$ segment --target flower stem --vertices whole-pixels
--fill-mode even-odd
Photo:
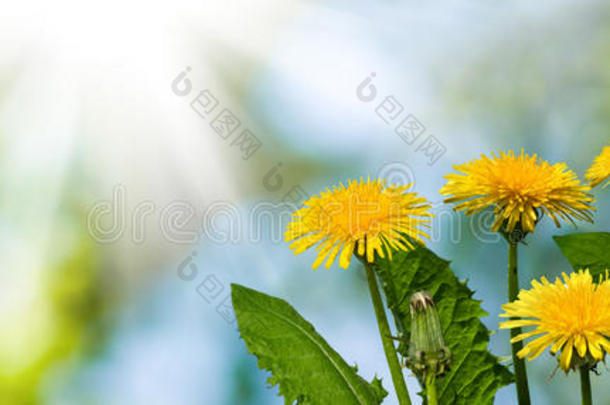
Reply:
[[[384,350],[392,378],[393,383],[400,405],[411,405],[411,403],[407,388],[393,342],[392,342],[390,329],[381,297],[376,277],[371,265],[364,260],[364,266],[366,270],[368,283],[372,301],[374,308]]]
[[[430,405],[436,405],[438,404],[436,387],[435,384],[435,380],[436,380],[435,376],[431,374],[431,375],[426,378],[426,384],[427,404]]]
[[[590,380],[590,373],[588,368],[580,368],[581,391],[581,399],[582,397],[581,405],[592,405],[592,396]]]
[[[516,386],[519,405],[530,405],[530,397],[525,364],[524,360],[518,357],[517,353],[523,348],[523,341],[512,343],[512,357],[516,382]],[[508,266],[508,300],[511,302],[517,299],[519,288],[518,282],[517,249],[517,242],[513,242],[509,241]],[[521,328],[514,328],[510,332],[512,339],[521,333]],[[512,319],[519,319],[517,318],[509,318]]]

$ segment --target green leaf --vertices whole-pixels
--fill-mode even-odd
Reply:
[[[453,357],[450,371],[437,380],[438,399],[440,404],[492,404],[497,390],[513,381],[512,375],[505,366],[499,364],[499,359],[487,350],[490,332],[478,318],[488,314],[480,307],[480,301],[472,299],[473,292],[466,286],[466,282],[460,282],[455,276],[449,266],[449,261],[440,258],[427,248],[418,245],[415,249],[408,252],[393,252],[391,260],[376,258],[375,264],[376,272],[380,276],[388,305],[394,316],[397,327],[408,341],[410,334],[410,298],[413,293],[424,290],[432,295],[437,305],[445,342],[450,349]],[[408,356],[408,347],[402,343],[397,350],[404,356]]]
[[[279,393],[285,397],[285,404],[324,404],[340,405],[345,404],[380,404],[387,393],[381,385],[381,381],[375,377],[370,384],[357,374],[357,367],[351,367],[345,361],[316,331],[313,326],[294,310],[292,306],[285,301],[236,284],[231,284],[232,300],[241,336],[244,340],[249,352],[258,358],[258,367],[272,372],[272,377],[267,381],[272,385],[279,384]]]
[[[610,270],[610,232],[594,232],[590,233],[571,234],[560,236],[554,236],[553,238],[563,254],[568,260],[575,270],[584,269],[588,268],[595,280],[600,275],[605,274],[606,269]]]

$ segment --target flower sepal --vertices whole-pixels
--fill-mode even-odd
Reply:
[[[584,357],[582,357],[577,353],[573,353],[570,363],[564,371],[566,375],[571,371],[576,372],[580,370],[587,370],[592,371],[597,375],[597,366],[600,361],[605,363],[605,356],[602,360],[596,359],[587,351]],[[557,358],[558,363],[558,367],[563,369],[563,366],[561,364],[561,357]],[[551,352],[551,355],[555,356],[555,353]]]

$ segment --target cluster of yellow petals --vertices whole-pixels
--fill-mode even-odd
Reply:
[[[312,267],[316,268],[326,260],[325,267],[329,268],[338,255],[340,267],[347,268],[354,253],[364,258],[369,262],[373,262],[376,255],[391,257],[392,250],[408,250],[414,248],[409,238],[423,244],[422,237],[429,237],[420,227],[428,224],[432,215],[428,211],[431,207],[427,200],[413,192],[406,192],[412,185],[396,186],[387,186],[383,180],[370,180],[364,181],[361,177],[360,181],[350,179],[347,186],[341,184],[312,197],[304,202],[304,206],[294,213],[285,233],[286,242],[291,242],[290,247],[298,254],[317,244],[318,255]]]
[[[601,154],[595,158],[593,163],[586,173],[585,177],[590,183],[591,187],[595,187],[607,179],[609,180],[601,187],[603,188],[607,187],[610,183],[610,146],[605,146],[602,150]]]
[[[539,215],[537,210],[551,217],[559,228],[559,218],[574,223],[573,218],[592,222],[591,214],[593,197],[588,192],[591,188],[581,184],[576,174],[567,168],[566,163],[551,164],[538,158],[536,154],[530,156],[522,151],[518,157],[511,151],[490,157],[483,156],[478,159],[454,167],[459,173],[453,173],[444,177],[448,180],[439,193],[449,196],[445,203],[460,202],[454,210],[464,210],[467,215],[481,211],[489,207],[495,207],[495,220],[491,229],[496,232],[505,224],[507,232],[511,232],[519,223],[525,233],[533,231]]]
[[[531,290],[521,290],[516,301],[503,305],[503,317],[515,317],[521,319],[505,321],[500,324],[500,328],[512,328],[528,326],[537,326],[534,330],[521,334],[512,339],[511,343],[535,336],[539,336],[527,344],[518,354],[522,358],[534,359],[550,346],[550,351],[554,354],[561,350],[560,366],[566,373],[575,366],[573,360],[576,353],[583,361],[592,359],[596,362],[604,359],[606,353],[610,352],[610,281],[607,277],[596,284],[588,270],[582,270],[569,275],[563,274],[563,281],[558,277],[553,284],[543,277],[540,282],[533,280]]]

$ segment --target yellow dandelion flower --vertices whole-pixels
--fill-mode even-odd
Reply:
[[[414,192],[405,192],[412,185],[396,186],[387,186],[383,180],[370,180],[364,181],[361,177],[360,181],[349,179],[347,187],[342,184],[326,190],[304,202],[304,207],[293,213],[292,221],[288,224],[285,236],[287,242],[293,241],[290,246],[296,255],[317,244],[318,255],[312,267],[316,268],[326,259],[325,268],[329,268],[339,254],[339,267],[347,268],[354,252],[361,257],[365,257],[369,263],[374,261],[375,253],[383,258],[386,253],[391,257],[391,249],[408,250],[414,248],[408,237],[423,244],[422,237],[430,237],[417,226],[428,226],[429,220],[424,218],[433,216],[427,211],[431,207],[425,198],[419,196]]]
[[[561,350],[560,367],[566,372],[581,365],[590,367],[604,359],[606,353],[610,352],[610,281],[608,277],[598,284],[594,283],[588,270],[581,270],[568,276],[563,272],[563,283],[559,277],[552,285],[544,276],[540,282],[533,280],[531,290],[522,290],[515,301],[502,306],[505,312],[500,317],[517,317],[522,319],[502,322],[500,328],[514,328],[526,326],[538,326],[535,330],[518,335],[512,339],[511,344],[530,337],[541,335],[528,343],[517,353],[520,358],[526,357],[531,360],[537,357],[549,346],[552,355]]]
[[[445,203],[460,202],[453,210],[463,210],[469,215],[494,206],[496,217],[491,229],[496,232],[505,224],[506,232],[512,232],[519,223],[523,232],[532,232],[540,216],[538,210],[550,216],[559,228],[559,218],[574,223],[573,218],[592,222],[591,214],[593,197],[586,192],[591,188],[581,184],[575,173],[568,169],[565,163],[551,165],[546,161],[539,159],[536,154],[530,156],[522,151],[519,157],[511,151],[498,155],[492,154],[492,159],[485,156],[454,167],[460,174],[453,173],[444,177],[449,181],[440,190],[440,194],[450,196]]]
[[[601,187],[603,188],[607,187],[610,183],[610,146],[605,146],[602,150],[601,154],[595,158],[593,163],[590,168],[586,171],[585,177],[590,183],[591,187],[595,187],[607,179],[609,180]]]

